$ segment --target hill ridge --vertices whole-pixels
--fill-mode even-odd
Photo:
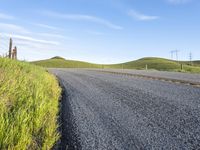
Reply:
[[[194,61],[192,62],[193,66],[189,65],[192,63],[188,61],[177,61],[164,58],[154,57],[146,57],[136,60],[122,63],[116,64],[97,64],[81,61],[72,60],[68,60],[64,58],[59,56],[52,57],[54,58],[44,60],[36,61],[32,62],[33,64],[49,68],[102,68],[125,69],[140,69],[138,70],[149,68],[147,69],[155,70],[168,71],[172,71],[191,72],[200,73],[200,61]]]

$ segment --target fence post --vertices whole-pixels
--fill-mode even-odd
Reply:
[[[183,64],[181,64],[181,70],[183,70]]]
[[[17,47],[15,46],[13,50],[14,55],[14,59],[17,59]]]
[[[146,70],[148,70],[148,65],[146,63]]]
[[[13,48],[11,55],[11,59],[14,59],[14,50]]]
[[[17,47],[15,46],[11,54],[12,54],[11,58],[13,59],[17,59]]]
[[[15,59],[17,59],[17,47],[15,45]]]
[[[8,57],[11,58],[12,56],[12,38],[10,38],[9,47],[9,52]]]

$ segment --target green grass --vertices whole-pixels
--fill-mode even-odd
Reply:
[[[58,101],[61,91],[57,82],[54,76],[46,72],[43,68],[23,62],[20,62],[3,58],[0,58],[0,149],[21,150],[32,149],[30,150],[42,149],[46,150],[51,148],[59,138],[59,134],[57,131],[58,126],[57,122],[58,106],[59,102]]]
[[[195,66],[200,67],[200,61],[192,61],[192,65]],[[187,65],[191,65],[191,62],[187,61],[183,61],[183,63]]]
[[[148,68],[148,69],[155,70],[166,71],[170,71],[187,72],[196,73],[200,73],[200,67],[187,65],[186,63],[182,62],[178,62],[171,60],[160,58],[148,57],[150,58],[143,58],[138,60],[125,63],[113,65],[108,65],[107,68],[122,68],[122,67],[126,69],[145,69],[147,64]],[[183,65],[183,69],[181,71],[181,64]]]
[[[97,64],[93,64],[79,61],[65,60],[64,58],[58,57],[54,57],[54,58],[46,60],[44,60],[33,62],[31,63],[45,67],[54,68],[104,68],[123,69],[121,68],[128,69],[145,69],[146,67],[146,65],[148,65],[148,69],[164,71],[172,71],[185,72],[196,73],[200,73],[200,61],[194,61],[193,63],[194,65],[192,66],[188,64],[190,63],[185,61],[179,62],[178,62],[171,60],[160,58],[148,57],[150,58],[144,58],[134,61],[132,61],[120,64],[105,65]],[[183,64],[183,68],[181,71],[181,64]]]
[[[70,60],[66,60],[60,57],[53,57],[55,58],[44,60],[32,62],[33,64],[49,68],[101,68],[101,65],[94,64],[85,62],[77,61]]]
[[[177,63],[173,61],[161,58],[143,58],[141,59],[121,64],[114,65],[108,66],[110,67],[114,67],[118,68],[122,67],[122,64],[124,68],[131,69],[145,69],[146,67],[146,65],[148,65],[148,69],[163,70],[172,70],[180,68],[180,65]]]

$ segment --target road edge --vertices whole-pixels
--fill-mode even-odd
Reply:
[[[174,79],[170,78],[161,77],[157,77],[146,75],[139,74],[135,74],[124,72],[111,71],[101,70],[90,70],[88,71],[93,71],[107,73],[112,74],[123,75],[135,77],[143,78],[143,79],[156,80],[168,82],[170,83],[181,84],[192,86],[198,88],[200,88],[200,82],[193,82],[185,80]]]

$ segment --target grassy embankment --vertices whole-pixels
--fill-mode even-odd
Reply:
[[[57,82],[54,76],[49,74],[45,70],[41,68],[27,63],[1,58],[0,59],[0,149],[20,150],[31,149],[51,149],[59,137],[59,133],[57,132],[58,124],[57,125],[58,106],[59,102],[58,101],[61,91]]]
[[[62,58],[58,57],[55,57],[55,58],[33,62],[31,63],[45,67],[54,68],[101,68],[124,69],[140,69],[138,70],[145,69],[147,64],[148,68],[149,69],[153,70],[168,71],[176,71],[183,72],[200,73],[200,65],[199,61],[195,61],[193,62],[193,66],[189,65],[189,62],[186,62],[182,61],[178,62],[171,60],[160,58],[152,58],[154,57],[148,58],[144,58],[134,61],[127,62],[125,63],[108,65],[94,64],[89,63],[85,62],[78,61],[66,60]],[[181,68],[181,63],[183,66],[182,71]]]

